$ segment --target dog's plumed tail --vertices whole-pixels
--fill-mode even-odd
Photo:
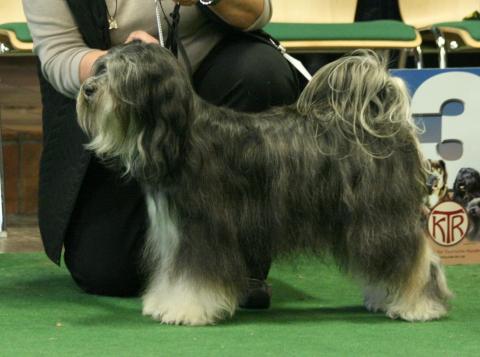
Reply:
[[[343,146],[344,140],[351,142],[351,149],[359,149],[373,157],[384,158],[391,155],[393,148],[384,145],[385,141],[396,136],[404,130],[408,133],[417,130],[410,119],[409,107],[409,94],[402,80],[391,76],[386,70],[385,60],[372,51],[359,50],[350,55],[344,57],[321,68],[315,75],[313,79],[303,92],[297,103],[298,112],[314,120],[320,118],[324,121],[330,121],[339,132],[341,140],[335,144]],[[338,145],[330,149],[339,149]]]

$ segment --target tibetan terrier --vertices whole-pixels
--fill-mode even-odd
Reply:
[[[480,172],[473,168],[468,167],[464,167],[459,170],[455,179],[453,186],[453,200],[460,204],[464,207],[467,207],[468,203],[472,200],[476,198],[480,197]]]
[[[466,209],[469,219],[469,228],[467,237],[471,240],[480,241],[480,197],[478,197],[473,199],[467,204]]]
[[[415,128],[410,120],[409,97],[403,83],[389,75],[383,62],[372,52],[357,52],[325,66],[314,77],[295,104],[276,108],[257,114],[241,113],[209,104],[195,94],[187,74],[169,52],[157,45],[134,43],[115,48],[95,63],[93,76],[83,84],[78,99],[78,122],[91,139],[88,148],[107,161],[122,168],[125,174],[138,180],[144,187],[150,222],[145,254],[150,276],[143,298],[143,313],[167,324],[200,325],[211,324],[233,314],[246,287],[249,267],[246,261],[268,248],[275,257],[305,252],[317,255],[331,254],[342,270],[359,280],[364,288],[366,309],[373,311],[384,311],[388,317],[414,321],[433,320],[445,315],[450,294],[438,257],[430,250],[422,222],[423,203],[426,195],[426,165],[420,153]]]
[[[428,196],[426,199],[426,204],[429,209],[431,209],[439,203],[449,199],[449,195],[447,183],[448,176],[445,162],[442,160],[428,160],[427,163],[428,169],[427,186],[428,192]]]

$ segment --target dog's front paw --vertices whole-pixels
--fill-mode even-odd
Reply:
[[[160,322],[164,324],[178,325],[195,326],[214,325],[218,320],[213,316],[209,316],[201,309],[194,307],[186,307],[182,308],[170,307],[161,306],[152,316],[153,319]]]
[[[198,326],[201,325],[211,325],[228,316],[232,316],[235,310],[237,303],[236,298],[230,297],[217,291],[198,288],[188,287],[184,285],[180,288],[177,286],[169,286],[170,289],[151,289],[143,298],[143,315],[151,316],[153,319],[166,324]]]
[[[159,305],[159,303],[156,298],[156,294],[155,294],[150,293],[143,296],[143,305],[142,314],[145,316],[152,316],[154,315],[156,310],[157,310],[157,305]]]
[[[216,322],[216,316],[208,313],[205,308],[197,304],[187,304],[184,302],[177,302],[163,299],[162,296],[148,295],[144,297],[143,314],[144,315],[150,316],[155,320],[165,324],[198,326],[201,325],[210,325]]]

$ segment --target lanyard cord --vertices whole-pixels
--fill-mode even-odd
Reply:
[[[155,13],[157,25],[159,40],[160,45],[165,48],[170,49],[175,56],[178,57],[178,51],[180,51],[188,72],[191,76],[193,72],[192,67],[187,54],[179,38],[180,5],[177,3],[173,11],[170,15],[172,19],[172,23],[169,22],[168,19],[160,2],[161,0],[154,0],[155,4]],[[167,38],[165,43],[162,28],[162,24],[161,17],[162,13],[165,17],[168,27],[168,33]]]
[[[175,57],[178,57],[179,33],[179,27],[180,15],[179,13],[180,9],[180,5],[177,3],[174,8],[173,12],[170,15],[172,22],[170,26],[165,46],[171,50]]]
[[[161,22],[160,5],[159,1],[161,0],[155,0],[155,9],[157,26],[159,39],[160,45],[165,48],[165,44],[164,40],[162,27]]]
[[[172,19],[172,23],[170,24],[167,22],[169,26],[169,29],[166,41],[166,43],[164,39],[162,25],[161,16],[161,12],[163,12],[163,8],[160,2],[162,0],[155,0],[155,11],[158,33],[160,46],[164,47],[169,48],[176,57],[178,56],[178,35],[180,16],[180,4],[176,4],[173,11],[170,15]]]

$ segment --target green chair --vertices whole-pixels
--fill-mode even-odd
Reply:
[[[477,0],[423,0],[419,2],[415,0],[398,0],[401,14],[404,21],[409,24],[416,27],[426,42],[433,37],[439,52],[439,68],[447,68],[447,52],[472,51],[478,51],[480,48],[480,20],[478,12],[480,9],[480,2]],[[476,15],[476,19],[465,20],[465,18],[471,17],[472,13]]]
[[[6,23],[0,24],[0,41],[4,46],[4,51],[12,50],[16,51],[25,52],[32,52],[33,45],[32,38],[27,25],[25,22],[14,22],[10,23]]]
[[[272,0],[273,6],[273,15],[272,22],[264,29],[280,42],[287,52],[293,53],[346,51],[359,48],[365,48],[381,50],[401,49],[406,51],[411,50],[417,56],[417,67],[421,68],[422,64],[421,53],[421,37],[414,27],[407,25],[400,21],[390,20],[385,20],[361,22],[354,22],[357,0],[298,0],[294,2],[278,0]]]
[[[23,11],[22,0],[0,0],[0,54],[5,53],[10,51],[31,53],[33,48],[32,39],[26,23],[26,19]]]

